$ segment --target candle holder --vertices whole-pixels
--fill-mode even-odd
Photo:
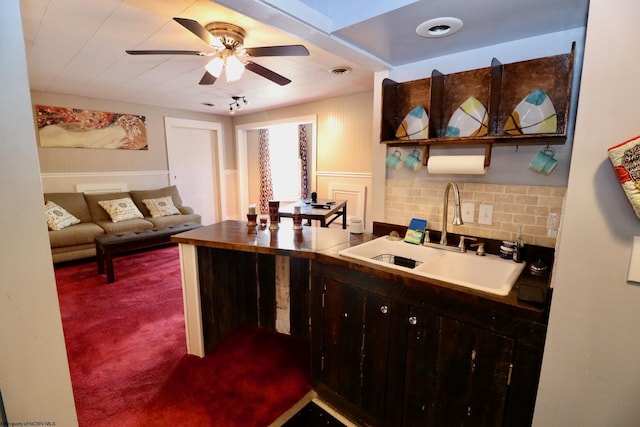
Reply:
[[[257,214],[253,214],[249,213],[248,215],[247,213],[247,225],[250,227],[255,227],[257,224],[256,219],[257,221]]]

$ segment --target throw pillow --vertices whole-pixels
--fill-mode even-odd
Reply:
[[[45,205],[45,212],[47,219],[48,229],[55,231],[61,230],[72,225],[82,222],[76,217],[60,206],[54,202],[48,201]]]
[[[122,198],[120,199],[106,200],[98,201],[99,205],[105,209],[111,218],[113,222],[117,222],[137,218],[143,218],[143,216],[133,202],[131,198]]]
[[[142,200],[142,201],[150,212],[152,217],[154,218],[173,215],[177,215],[181,213],[175,206],[171,196],[164,197],[152,199],[146,199]]]

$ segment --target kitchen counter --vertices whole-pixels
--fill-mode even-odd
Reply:
[[[471,407],[490,413],[491,425],[527,425],[532,417],[547,327],[547,305],[538,306],[518,300],[518,287],[527,283],[546,288],[549,278],[532,277],[526,268],[509,295],[499,296],[419,276],[412,273],[370,264],[338,255],[341,250],[377,238],[372,234],[353,235],[342,229],[310,227],[295,232],[287,221],[277,230],[256,228],[239,221],[225,221],[173,236],[172,240],[180,244],[188,354],[203,356],[236,328],[249,324],[309,339],[311,351],[311,369],[314,388],[322,398],[353,418],[358,425],[399,425],[405,409],[408,417],[423,418],[425,406],[448,408],[440,415],[445,419],[467,419]],[[425,369],[436,373],[434,382],[425,377]]]
[[[544,305],[523,302],[518,299],[519,286],[525,284],[547,289],[549,278],[532,276],[526,268],[508,296],[499,296],[454,285],[436,280],[429,279],[391,268],[374,267],[360,261],[339,256],[338,251],[368,241],[377,237],[369,233],[357,235],[338,228],[306,227],[301,230],[293,230],[289,223],[283,223],[277,231],[259,227],[248,227],[246,222],[228,220],[172,236],[172,241],[183,244],[204,247],[274,255],[282,255],[300,258],[313,259],[338,266],[344,266],[388,280],[398,280],[410,287],[424,288],[425,283],[436,286],[440,294],[471,303],[482,301],[488,310],[498,310],[507,314],[546,324],[546,310]]]

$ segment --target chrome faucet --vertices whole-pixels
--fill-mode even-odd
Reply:
[[[458,186],[453,182],[449,182],[445,188],[444,195],[443,209],[442,228],[440,243],[431,243],[427,234],[423,245],[426,246],[453,251],[462,252],[466,252],[465,240],[477,240],[471,237],[461,236],[459,244],[457,247],[449,246],[447,244],[447,219],[448,209],[449,191],[452,189],[454,193],[454,215],[452,223],[454,225],[464,225],[461,217],[460,198]]]
[[[449,182],[445,188],[444,195],[442,225],[442,230],[440,242],[440,245],[447,245],[447,230],[448,198],[450,189],[453,189],[454,195],[454,214],[453,218],[452,225],[464,225],[461,216],[460,199],[459,190],[457,184],[453,182]]]
[[[465,243],[466,240],[476,241],[477,239],[473,237],[469,237],[461,235],[460,238],[458,247],[460,252],[462,253],[466,253],[467,249]]]

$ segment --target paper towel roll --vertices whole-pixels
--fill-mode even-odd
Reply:
[[[464,155],[462,156],[430,156],[427,163],[427,170],[429,174],[463,174],[484,175],[486,171],[484,164],[484,155]]]

